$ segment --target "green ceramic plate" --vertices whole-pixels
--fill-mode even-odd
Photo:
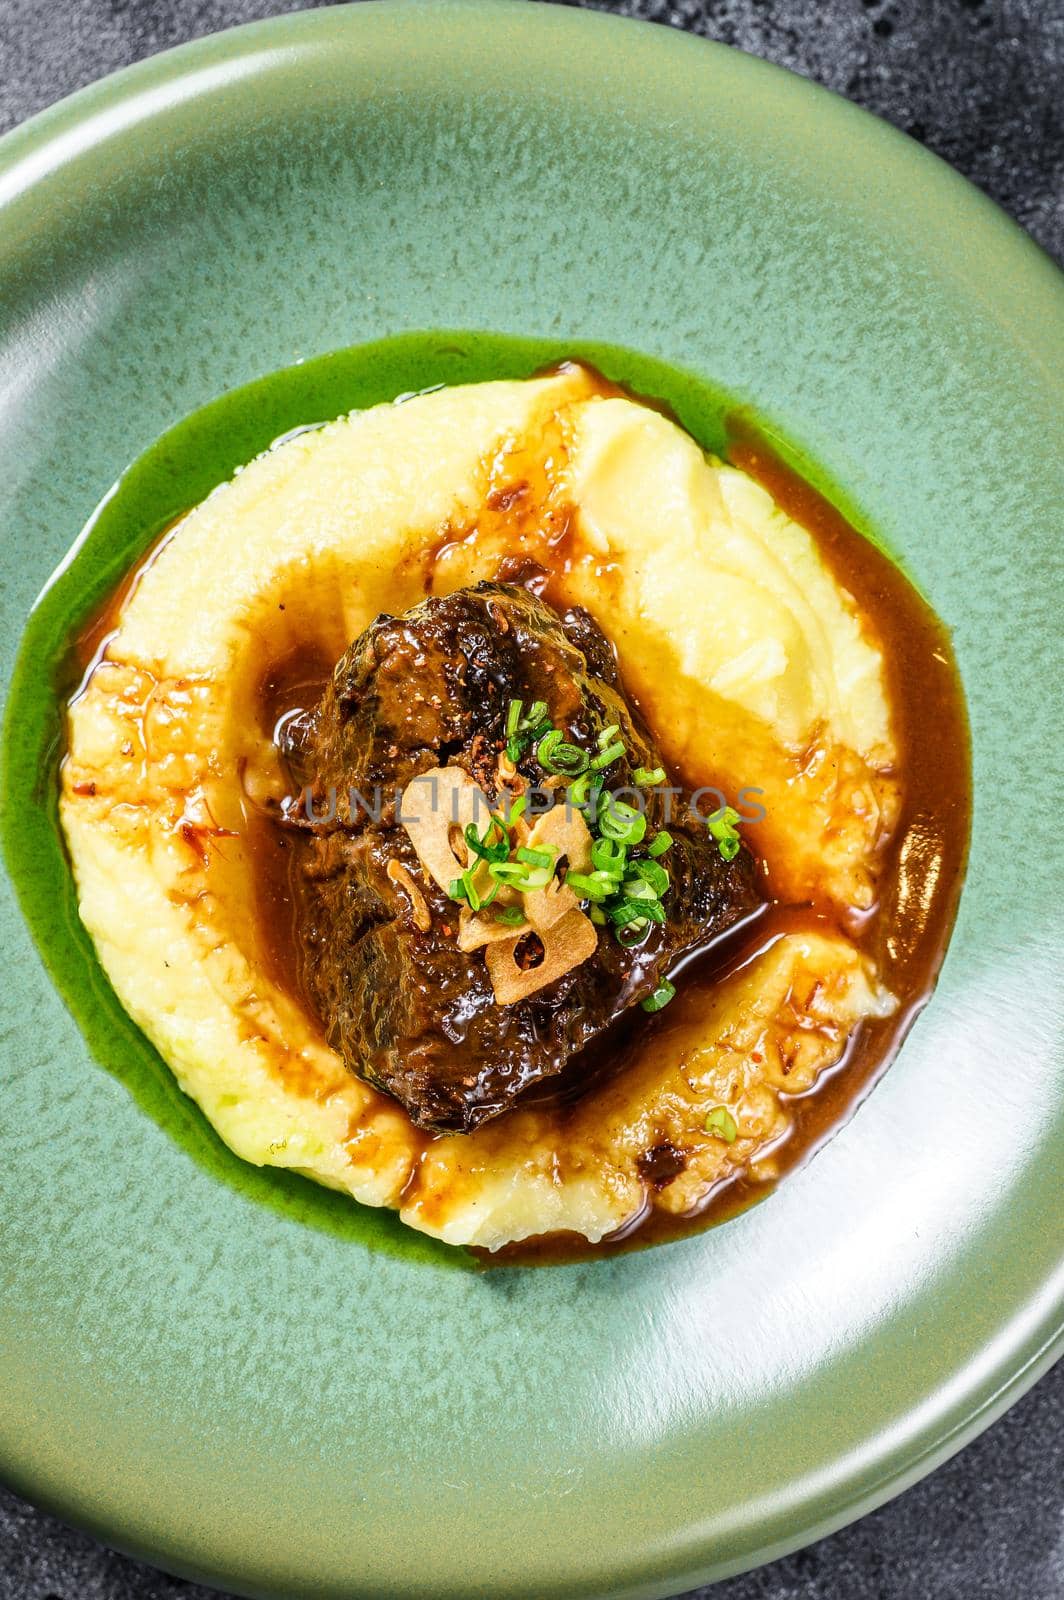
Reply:
[[[1053,265],[988,202],[915,144],[798,78],[679,34],[558,8],[456,1],[306,13],[221,36],[148,62],[61,105],[5,140],[0,161],[0,554],[6,667],[37,591],[109,483],[165,429],[222,391],[307,357],[408,328],[465,327],[624,344],[714,379],[810,454],[900,555],[953,629],[973,719],[976,811],[969,881],[940,989],[891,1071],[842,1135],[766,1204],[713,1233],[640,1255],[567,1268],[475,1274],[400,1257],[224,1181],[96,1062],[51,985],[10,892],[4,900],[1,1455],[12,1486],[124,1548],[239,1591],[283,1596],[662,1595],[767,1559],[869,1510],[959,1447],[1034,1380],[1060,1346],[1064,1079],[1059,809],[1049,783],[1061,716],[1059,597],[1064,295]]]

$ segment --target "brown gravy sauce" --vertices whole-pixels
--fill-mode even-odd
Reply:
[[[780,508],[810,532],[835,579],[851,594],[882,647],[902,786],[902,809],[883,856],[877,904],[854,925],[819,905],[786,906],[774,901],[756,921],[687,960],[668,1019],[696,1019],[706,993],[725,977],[765,951],[785,932],[842,931],[872,958],[882,979],[901,1004],[889,1019],[866,1019],[852,1034],[842,1058],[807,1093],[787,1098],[792,1125],[784,1142],[772,1150],[778,1177],[763,1183],[744,1172],[721,1183],[695,1217],[650,1210],[620,1235],[593,1246],[580,1236],[557,1234],[511,1246],[483,1259],[495,1263],[544,1264],[587,1259],[682,1237],[732,1217],[767,1196],[786,1175],[809,1158],[847,1121],[891,1063],[918,1014],[931,997],[946,950],[963,880],[970,833],[971,793],[969,723],[947,629],[899,568],[745,424],[733,428],[726,459],[767,488]],[[611,1049],[613,1071],[621,1071],[635,1055],[651,1049],[662,1019],[642,1017],[619,1024],[628,1036],[605,1035],[591,1050]],[[681,773],[689,788],[712,781],[712,775]]]
[[[555,1234],[479,1255],[486,1264],[539,1264],[588,1259],[690,1234],[742,1211],[771,1192],[778,1182],[832,1136],[883,1074],[934,987],[955,915],[967,852],[971,812],[969,736],[965,704],[947,630],[901,571],[745,424],[734,424],[727,459],[763,485],[790,516],[809,530],[838,582],[851,594],[883,649],[903,793],[901,815],[883,854],[879,902],[845,933],[872,957],[883,981],[901,1002],[893,1016],[860,1024],[841,1059],[809,1092],[788,1098],[792,1130],[772,1152],[778,1176],[767,1182],[742,1173],[719,1184],[697,1215],[676,1216],[650,1208],[618,1234],[594,1246],[579,1236]],[[432,593],[449,551],[467,539],[506,535],[513,562],[528,559],[547,572],[528,580],[562,611],[568,605],[564,581],[576,561],[585,559],[573,518],[545,494],[541,458],[507,462],[505,483],[491,486],[475,529],[444,528],[424,555],[423,591]],[[247,845],[255,862],[255,917],[263,959],[271,977],[314,1017],[301,974],[298,885],[292,836],[266,810],[246,803]],[[686,959],[668,1020],[697,1019],[705,996],[725,976],[758,956],[786,931],[838,931],[838,919],[821,905],[785,906],[771,902],[756,919]],[[582,1054],[558,1083],[532,1093],[555,1106],[563,1130],[566,1105],[607,1073],[620,1073],[653,1045],[663,1019],[639,1013],[625,1017]],[[258,700],[261,729],[275,736],[286,717],[315,706],[335,664],[310,647],[263,662]],[[141,576],[175,530],[170,524],[73,641],[73,662],[83,682],[100,659]],[[595,569],[595,579],[608,588],[616,576],[608,561]],[[690,789],[713,781],[712,774],[677,774]],[[625,392],[595,376],[597,393]]]
[[[65,677],[78,685],[68,698],[75,700],[97,665],[103,658],[110,642],[118,630],[123,612],[146,573],[151,567],[184,519],[184,512],[166,524],[154,537],[145,551],[88,619],[73,639],[70,650],[70,665]]]
[[[254,863],[255,921],[260,953],[268,976],[297,1001],[325,1040],[325,1029],[318,1016],[304,977],[303,942],[299,932],[303,908],[298,869],[299,841],[291,828],[281,825],[274,814],[256,805],[245,795],[243,808],[248,849]],[[261,731],[279,744],[287,721],[316,707],[335,666],[319,648],[308,648],[289,652],[267,665],[259,682],[257,700]],[[287,792],[296,796],[299,785],[292,779]]]

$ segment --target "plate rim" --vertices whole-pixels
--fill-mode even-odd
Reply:
[[[308,33],[334,19],[343,27],[367,12],[367,0],[325,1],[302,10],[278,13],[213,31],[162,49],[80,86],[0,134],[0,211],[24,192],[4,186],[24,163],[31,166],[24,188],[59,171],[63,160],[84,153],[85,143],[63,137],[82,128],[89,119],[147,91],[188,77],[188,99],[198,90],[195,81],[215,53],[222,60],[256,52],[267,58],[286,43],[283,33]],[[400,13],[405,11],[534,16],[539,12],[564,21],[565,26],[641,35],[674,50],[742,59],[745,69],[790,85],[804,97],[833,103],[836,112],[849,113],[895,146],[895,155],[926,167],[962,207],[977,207],[984,223],[997,227],[1028,253],[1033,270],[1048,268],[1043,288],[1056,288],[1064,307],[1064,267],[1006,209],[947,160],[880,115],[794,69],[731,44],[653,19],[628,17],[563,0],[372,0],[373,12]],[[57,146],[55,163],[32,171],[33,157],[40,157],[49,143]]]
[[[667,1588],[637,1581],[602,1592],[601,1600],[679,1600],[692,1587],[711,1586],[769,1565],[844,1530],[908,1491],[947,1463],[995,1423],[1064,1357],[1064,1321],[1022,1367],[954,1427],[933,1440],[906,1467],[884,1474],[875,1484],[841,1503],[837,1510],[792,1536],[777,1540],[738,1560],[716,1562],[682,1578],[678,1589],[670,1579]],[[72,1508],[61,1492],[35,1486],[28,1475],[24,1480],[14,1465],[0,1461],[0,1483],[34,1507],[98,1541],[107,1548],[157,1570],[247,1600],[292,1600],[291,1591],[247,1586],[238,1576],[181,1561],[113,1531],[106,1519],[87,1516]],[[345,1600],[378,1600],[381,1591],[345,1590]]]
[[[176,45],[92,82],[33,115],[0,138],[0,211],[32,190],[33,186],[60,173],[65,162],[82,156],[123,122],[146,94],[180,84],[184,100],[211,94],[214,87],[204,69],[237,59],[260,57],[266,65],[279,50],[299,49],[302,37],[335,24],[343,28],[369,9],[363,2],[286,13],[249,22]],[[981,1377],[976,1398],[971,1391],[953,1404],[954,1425],[927,1440],[919,1451],[794,1533],[738,1560],[706,1564],[706,1545],[694,1582],[714,1582],[757,1567],[824,1538],[883,1505],[940,1467],[1004,1414],[1064,1355],[1064,1294],[1060,1294],[1024,1340],[1022,1362],[1008,1361]],[[1036,292],[1055,290],[1064,307],[1064,275],[1050,254],[988,196],[946,162],[889,123],[800,74],[730,46],[654,22],[641,21],[640,34],[657,36],[656,47],[690,52],[693,61],[705,51],[741,58],[759,73],[798,85],[807,102],[846,108],[894,146],[896,155],[935,173],[941,189],[981,227],[995,227],[1024,258],[1025,269],[1043,275]],[[79,1512],[73,1483],[67,1492],[36,1483],[11,1460],[0,1465],[4,1483],[32,1503],[117,1550],[193,1580],[224,1585],[241,1595],[269,1595],[277,1591],[242,1587],[238,1574],[205,1572],[130,1541],[98,1519]],[[482,15],[552,13],[572,29],[632,33],[636,19],[536,0],[375,0],[374,11],[432,10]],[[628,1582],[609,1593],[633,1596],[674,1593],[671,1578],[667,1592],[657,1583]],[[696,1557],[697,1534],[684,1549],[685,1560]]]

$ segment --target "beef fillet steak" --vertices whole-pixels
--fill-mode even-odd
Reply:
[[[678,957],[718,935],[759,907],[755,862],[744,847],[729,863],[684,797],[646,787],[647,843],[665,825],[674,842],[661,859],[670,875],[665,922],[651,923],[637,947],[625,949],[610,924],[597,925],[593,953],[545,987],[511,1004],[497,1003],[483,948],[463,950],[458,941],[460,907],[425,869],[393,800],[414,779],[436,769],[462,768],[495,806],[505,798],[499,771],[511,702],[546,702],[549,718],[567,741],[596,756],[603,731],[616,724],[626,751],[602,774],[610,791],[633,786],[635,770],[660,767],[658,752],[621,691],[613,651],[596,623],[581,609],[560,616],[525,586],[482,583],[442,598],[430,598],[400,617],[379,616],[341,659],[317,709],[292,727],[287,755],[295,778],[329,814],[324,798],[337,791],[336,817],[300,829],[297,849],[304,982],[334,1045],[353,1071],[401,1102],[416,1125],[433,1130],[468,1131],[509,1108],[528,1086],[560,1074],[574,1056],[629,1008],[650,996]],[[533,741],[520,754],[511,788],[545,783]],[[371,814],[378,785],[385,801],[378,817]],[[555,779],[556,795],[564,799],[564,780]]]

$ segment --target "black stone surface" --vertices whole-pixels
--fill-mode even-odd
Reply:
[[[590,0],[598,7],[700,32],[778,62],[846,95],[921,139],[1002,204],[1057,260],[1064,260],[1064,0],[620,0]],[[820,1544],[712,1589],[713,1600],[1064,1600],[1064,1363],[967,1450],[894,1502]],[[0,130],[8,128],[82,85],[156,51],[229,25],[305,6],[273,0],[0,0]],[[0,1600],[208,1600],[208,1591],[132,1562],[0,1490]]]

